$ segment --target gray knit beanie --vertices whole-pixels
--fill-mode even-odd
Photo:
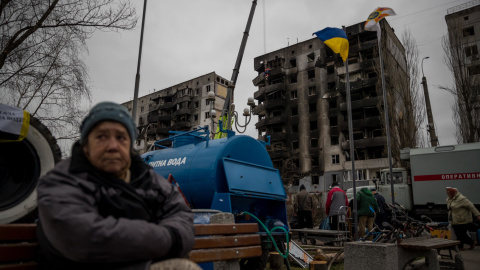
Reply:
[[[133,144],[136,139],[136,129],[135,124],[127,109],[123,106],[119,104],[111,102],[102,102],[97,104],[91,109],[89,113],[84,119],[80,127],[81,135],[80,139],[82,144],[84,144],[92,128],[97,124],[103,121],[109,120],[117,122],[125,126],[130,136],[131,141],[133,147]]]

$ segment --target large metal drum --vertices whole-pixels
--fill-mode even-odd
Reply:
[[[174,139],[174,147],[150,152],[143,155],[144,160],[153,167],[156,172],[166,178],[171,174],[177,182],[191,206],[196,209],[215,209],[236,214],[246,210],[264,220],[275,218],[287,225],[286,214],[286,194],[278,170],[274,169],[270,158],[264,146],[258,141],[249,136],[240,135],[214,140],[200,140],[195,137],[188,135]]]

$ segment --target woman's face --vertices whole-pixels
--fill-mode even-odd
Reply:
[[[458,192],[454,189],[447,189],[447,190],[446,192],[449,198],[453,198],[456,194]]]

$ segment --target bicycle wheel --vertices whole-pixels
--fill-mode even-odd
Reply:
[[[387,243],[395,243],[396,242],[398,238],[396,237],[392,237],[394,238],[388,239]]]
[[[380,242],[386,237],[384,236],[386,235],[382,234],[380,235],[373,240],[373,242]]]

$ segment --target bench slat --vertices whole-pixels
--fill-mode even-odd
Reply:
[[[17,264],[12,264],[0,265],[0,270],[34,270],[38,269],[38,264],[34,262],[25,262],[27,263]]]
[[[193,249],[217,248],[228,247],[244,246],[255,245],[260,245],[261,241],[260,240],[260,235],[256,234],[252,235],[242,235],[228,236],[196,237],[195,242]]]
[[[411,240],[407,239],[403,241],[399,244],[402,248],[425,250],[443,248],[456,246],[457,245],[461,242],[452,240],[439,238],[420,239],[416,240],[415,238],[411,238]]]
[[[0,242],[9,241],[17,241],[17,242],[21,240],[36,240],[36,224],[9,224],[7,225],[0,225]]]
[[[238,234],[253,233],[258,232],[258,223],[245,223],[243,224],[195,224],[195,235],[199,236],[200,235],[212,235],[210,234],[219,235]]]
[[[252,257],[258,257],[262,255],[262,250],[261,246],[251,246],[249,247],[222,248],[216,249],[204,249],[194,250],[189,253],[189,259],[197,263],[217,261],[236,259]]]
[[[197,263],[227,260],[262,256],[262,249],[258,226],[256,223],[243,223],[241,224],[198,224],[194,225],[196,234],[194,250],[189,253],[190,259]],[[38,247],[36,240],[36,224],[9,224],[7,225],[0,225],[0,263],[0,270],[32,270],[37,269],[36,258],[36,251]]]
[[[34,260],[36,255],[36,251],[38,244],[34,243],[21,243],[17,244],[0,244],[0,262],[12,261],[29,260]]]

